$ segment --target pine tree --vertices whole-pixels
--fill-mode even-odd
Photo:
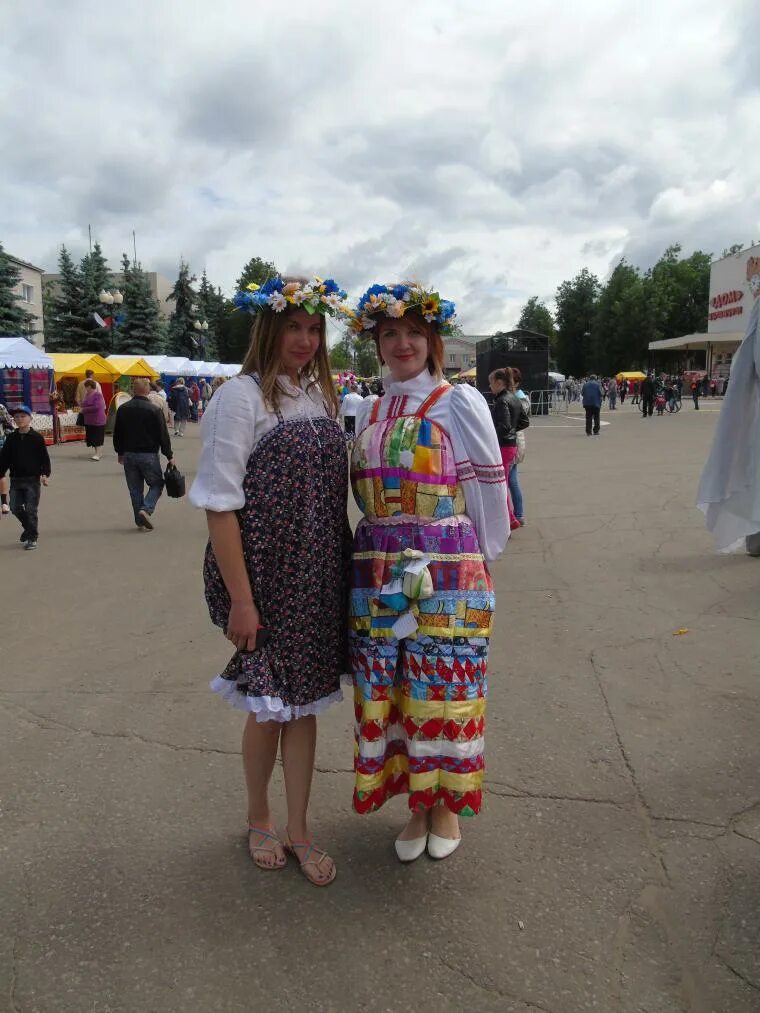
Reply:
[[[206,272],[204,268],[198,291],[197,306],[197,312],[199,319],[208,323],[208,331],[196,332],[197,350],[197,357],[204,361],[216,361],[218,357],[217,336],[217,329],[219,317],[219,298],[224,302],[221,292],[217,293],[208,281]]]
[[[86,342],[96,325],[94,319],[88,317],[84,308],[84,296],[81,275],[79,269],[72,259],[65,246],[61,246],[58,263],[60,278],[58,290],[52,294],[52,311],[45,310],[46,315],[45,326],[46,349],[51,352],[78,352],[86,349]],[[49,289],[46,297],[50,301],[51,293]]]
[[[115,336],[115,351],[121,354],[160,354],[163,350],[163,334],[159,325],[160,309],[158,301],[153,297],[148,279],[140,264],[131,264],[128,255],[123,253],[122,262],[124,302],[122,309],[122,319]]]
[[[192,286],[196,279],[196,275],[191,275],[189,266],[181,260],[178,278],[167,301],[174,301],[174,307],[169,324],[169,354],[173,356],[184,356],[190,359],[196,359],[196,335],[193,325],[197,317],[194,310],[197,295]]]
[[[114,351],[117,343],[118,317],[121,312],[121,307],[111,306],[113,323],[110,328],[102,328],[95,322],[95,312],[102,316],[103,308],[99,296],[100,292],[113,287],[113,280],[99,243],[96,242],[91,252],[83,257],[79,269],[81,279],[82,299],[82,317],[91,324],[80,350],[94,352],[103,355],[107,355]]]
[[[20,297],[12,290],[20,283],[21,275],[17,267],[13,264],[0,243],[0,336],[14,337],[26,335],[30,333],[34,323],[34,317],[25,310],[21,304]]]

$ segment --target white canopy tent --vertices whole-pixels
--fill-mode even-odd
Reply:
[[[0,337],[0,369],[53,369],[53,361],[46,353],[23,337]]]

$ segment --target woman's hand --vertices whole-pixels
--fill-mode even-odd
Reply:
[[[252,600],[233,600],[231,606],[228,618],[226,636],[238,650],[247,651],[255,651],[257,632],[261,625],[260,614]]]

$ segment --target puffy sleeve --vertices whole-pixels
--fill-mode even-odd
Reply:
[[[369,395],[363,399],[361,404],[357,406],[355,432],[357,436],[365,429],[369,422],[370,415],[374,402],[378,400],[378,395]]]
[[[233,511],[243,508],[245,501],[243,486],[248,460],[257,441],[257,423],[263,408],[258,388],[252,379],[241,377],[229,381],[220,387],[210,402],[201,422],[202,447],[197,474],[190,491],[190,501],[195,507],[217,512]]]
[[[502,552],[510,535],[505,474],[496,433],[487,402],[480,392],[470,385],[457,385],[452,390],[450,397],[450,434],[456,459],[457,474],[464,491],[468,516],[474,524],[483,554],[487,560],[496,559]]]

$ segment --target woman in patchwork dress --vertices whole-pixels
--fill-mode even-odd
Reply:
[[[393,795],[405,794],[412,816],[394,844],[400,861],[413,861],[427,849],[433,858],[446,858],[460,843],[459,817],[480,812],[484,759],[487,654],[494,609],[493,586],[486,562],[500,555],[509,536],[505,475],[496,434],[485,398],[470,385],[451,386],[442,378],[443,346],[441,337],[453,324],[454,305],[416,285],[375,286],[360,301],[353,320],[356,331],[372,329],[381,359],[391,373],[383,398],[365,401],[358,412],[351,471],[354,494],[364,516],[356,531],[352,571],[350,643],[355,692],[356,728],[354,809],[361,814],[377,810]]]
[[[325,887],[336,875],[331,858],[311,842],[306,819],[316,746],[316,716],[341,697],[340,680],[348,671],[346,632],[350,537],[346,511],[348,486],[346,448],[327,356],[325,315],[338,312],[345,295],[332,281],[274,279],[237,295],[238,308],[255,312],[251,346],[240,373],[217,390],[202,420],[203,449],[190,501],[206,510],[210,537],[203,571],[210,616],[237,649],[226,668],[210,685],[235,708],[247,713],[243,739],[243,757],[248,799],[248,846],[255,865],[265,869],[282,869],[289,851],[312,884]],[[282,759],[288,818],[284,841],[277,835],[269,809],[268,789],[279,747]]]

